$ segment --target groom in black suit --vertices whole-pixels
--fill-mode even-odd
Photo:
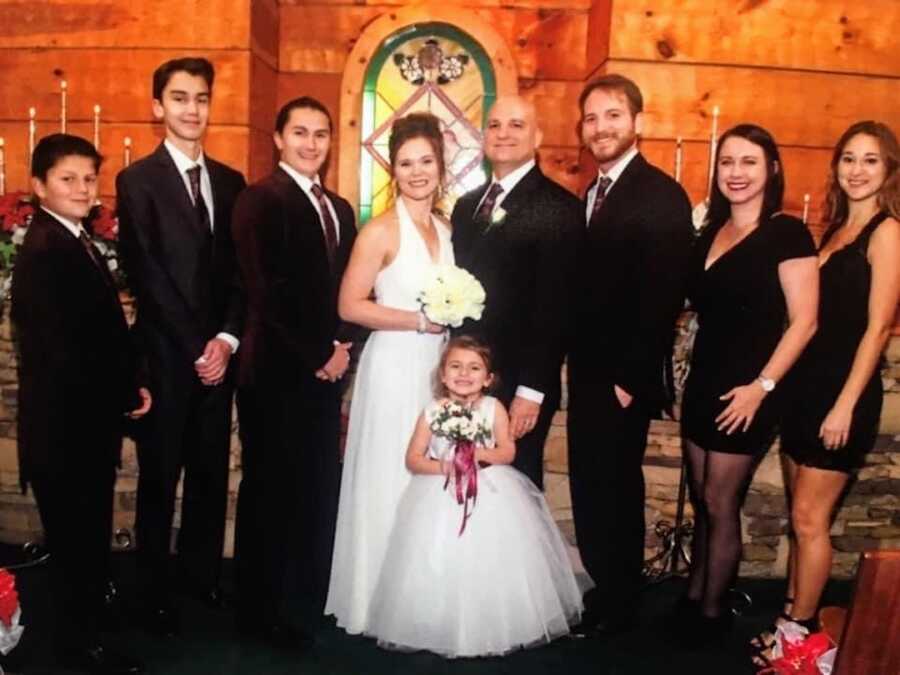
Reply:
[[[165,125],[165,140],[154,153],[120,172],[117,181],[121,250],[126,273],[137,300],[136,334],[148,356],[152,389],[157,400],[138,441],[139,474],[136,523],[139,549],[138,558],[148,605],[147,624],[152,631],[166,636],[178,632],[178,620],[170,601],[169,547],[178,480],[185,469],[178,549],[179,587],[214,607],[221,607],[220,572],[224,538],[233,386],[228,365],[242,331],[244,308],[231,235],[231,212],[237,195],[246,183],[240,173],[204,155],[201,142],[208,123],[214,73],[212,65],[203,58],[183,58],[164,63],[153,74],[153,113]]]
[[[353,211],[348,202],[322,186],[319,174],[329,155],[333,124],[326,108],[316,99],[302,97],[285,104],[276,118],[274,138],[281,159],[273,174],[242,191],[235,208],[234,230],[240,267],[248,298],[248,314],[240,358],[238,404],[241,435],[243,475],[239,495],[236,530],[237,628],[282,646],[301,649],[307,646],[322,615],[329,580],[340,483],[340,380],[349,364],[350,330],[337,316],[337,292],[356,234]]]
[[[586,242],[579,255],[580,284],[575,337],[569,363],[570,400],[568,422],[570,481],[576,535],[582,562],[597,586],[585,596],[584,627],[593,631],[613,631],[628,626],[641,580],[644,544],[644,489],[642,463],[650,420],[671,403],[671,380],[665,381],[674,335],[674,323],[683,304],[685,278],[693,234],[690,203],[680,185],[640,156],[636,139],[641,130],[643,101],[637,85],[620,75],[607,75],[587,85],[580,98],[582,140],[599,164],[598,176],[587,192],[585,211],[588,223]]]
[[[570,331],[573,302],[575,257],[585,220],[578,198],[543,175],[535,159],[541,137],[532,103],[514,95],[498,99],[490,110],[484,136],[484,151],[493,169],[493,180],[459,199],[452,214],[455,263],[475,275],[486,289],[486,306],[481,321],[464,326],[463,331],[480,335],[491,346],[500,378],[500,398],[510,410],[510,427],[518,446],[514,465],[526,474],[539,488],[543,488],[543,448],[553,416],[560,403],[560,370]]]

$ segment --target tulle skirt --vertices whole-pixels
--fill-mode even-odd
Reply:
[[[371,602],[366,633],[385,647],[406,650],[427,650],[448,657],[497,656],[518,648],[542,644],[569,632],[569,625],[579,621],[583,602],[564,541],[540,491],[522,474],[510,466],[491,466],[479,472],[479,496],[463,533],[458,535],[463,512],[440,476],[414,476],[401,498],[382,570]]]

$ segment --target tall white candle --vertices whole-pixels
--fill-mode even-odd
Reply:
[[[36,134],[36,109],[33,107],[29,107],[29,154],[28,159],[29,165],[34,151]]]
[[[125,137],[123,141],[124,145],[124,166],[127,167],[131,164],[131,146],[132,142],[130,137]]]
[[[60,128],[61,133],[66,133],[67,127],[67,83],[65,79],[60,82],[61,96]]]
[[[101,106],[96,103],[93,109],[94,114],[93,123],[93,142],[95,147],[99,153],[100,147],[100,122]]]
[[[710,149],[708,175],[707,199],[711,198],[712,185],[715,166],[715,158],[717,149],[718,131],[718,126],[719,106],[715,105],[713,109]]]
[[[810,199],[811,198],[809,193],[805,193],[803,197],[803,205],[802,222],[807,225],[808,222]]]

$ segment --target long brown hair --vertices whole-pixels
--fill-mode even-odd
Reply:
[[[877,203],[880,209],[889,213],[892,217],[900,219],[900,167],[900,145],[895,135],[888,126],[880,122],[867,120],[854,123],[842,134],[835,147],[830,164],[825,205],[825,217],[829,233],[843,224],[848,216],[848,200],[846,194],[840,186],[838,179],[838,165],[845,148],[852,138],[861,133],[877,139],[886,170],[885,180],[877,196]]]

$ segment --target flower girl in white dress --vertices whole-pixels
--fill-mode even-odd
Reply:
[[[386,556],[370,607],[367,634],[377,638],[382,647],[407,650],[428,650],[447,657],[498,656],[518,648],[542,644],[569,632],[569,625],[579,622],[583,595],[577,584],[565,544],[542,495],[529,479],[509,465],[516,453],[503,404],[483,392],[492,382],[490,351],[470,336],[451,339],[442,355],[438,369],[440,399],[429,405],[419,418],[407,452],[406,465],[414,476],[401,497]],[[459,456],[454,460],[456,442],[432,432],[454,402],[471,412],[475,426],[481,421],[484,442],[475,447],[471,473],[461,482],[446,479],[458,474]],[[472,494],[474,477],[478,496]]]

